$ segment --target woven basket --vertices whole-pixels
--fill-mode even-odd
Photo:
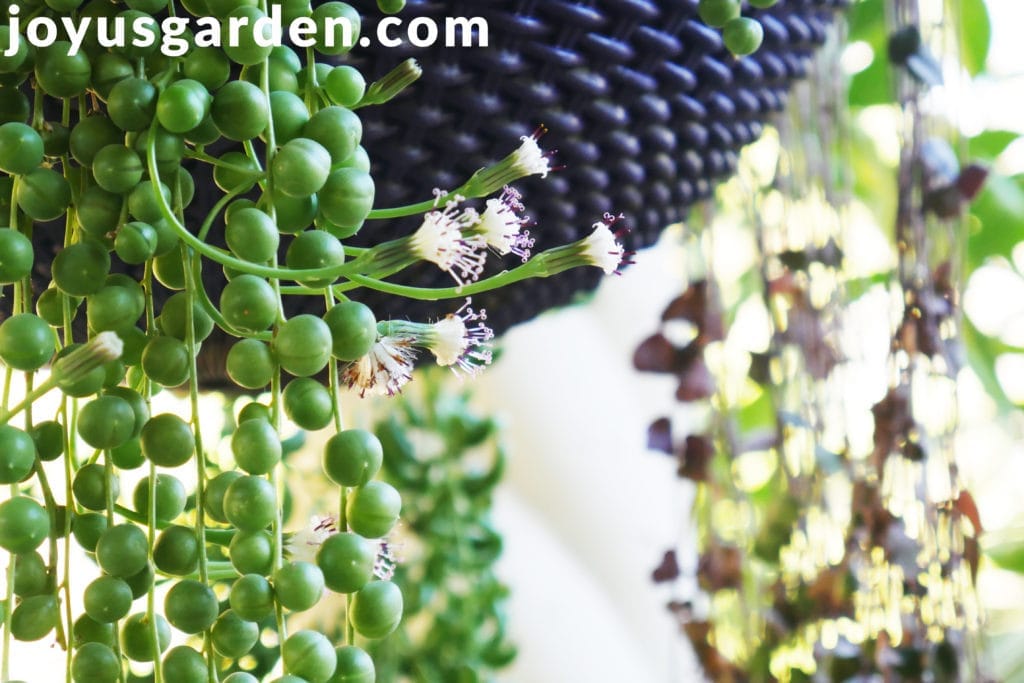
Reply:
[[[755,55],[737,60],[724,49],[719,32],[704,25],[696,16],[697,0],[410,0],[401,18],[432,17],[442,25],[447,16],[485,17],[490,27],[490,48],[358,48],[350,57],[370,82],[411,56],[422,64],[424,77],[392,102],[360,111],[377,188],[376,207],[396,206],[429,198],[434,188],[455,189],[478,169],[502,158],[540,125],[549,127],[542,146],[557,150],[556,163],[565,168],[543,180],[532,177],[515,185],[523,194],[537,251],[583,238],[607,211],[626,214],[628,249],[650,246],[665,227],[683,218],[688,207],[711,194],[715,182],[733,173],[739,149],[759,136],[765,121],[785,107],[789,85],[806,73],[812,51],[823,41],[834,12],[847,0],[782,0],[770,10],[752,12],[765,28],[765,43]],[[549,279],[524,282],[474,299],[474,307],[488,309],[488,322],[498,333],[594,288],[603,275],[597,268],[580,268]],[[414,302],[357,290],[352,296],[370,305],[381,319],[433,320],[459,307],[461,302]],[[223,362],[232,340],[217,330],[203,345],[199,360],[205,386],[229,388]],[[184,163],[196,180],[197,196],[186,212],[187,223],[197,225],[220,196],[206,164]],[[37,294],[48,286],[51,259],[61,248],[60,230],[36,230],[37,263],[33,279]],[[368,223],[351,243],[364,246],[410,233],[418,226],[418,218]],[[418,286],[451,286],[451,278],[435,267],[422,264],[393,279]],[[225,282],[221,268],[206,264],[204,282],[215,301]],[[323,311],[318,297],[289,297],[290,314]],[[370,34],[379,15],[375,0],[350,0],[367,18],[363,34]],[[209,240],[223,246],[222,224],[214,225]],[[504,265],[491,258],[493,272],[516,265],[512,256]],[[0,300],[0,319],[10,309]],[[168,293],[156,291],[158,306]],[[76,321],[84,335],[84,314]]]
[[[374,161],[378,206],[399,205],[428,198],[433,188],[454,189],[477,169],[502,157],[542,123],[551,130],[541,144],[557,151],[556,162],[565,168],[544,180],[532,179],[519,183],[540,249],[580,239],[605,212],[624,213],[632,230],[628,246],[634,250],[652,244],[665,227],[683,218],[689,206],[711,194],[715,182],[733,173],[739,149],[760,136],[764,122],[785,107],[789,85],[806,74],[812,51],[825,40],[826,30],[842,0],[782,0],[770,10],[753,13],[765,28],[765,44],[756,54],[737,60],[724,48],[719,32],[703,24],[696,15],[697,0],[410,0],[402,18],[465,16],[482,16],[489,22],[491,48],[372,49],[355,53],[368,78],[382,75],[402,58],[415,56],[424,68],[423,78],[398,100],[364,112],[364,143]],[[602,277],[598,269],[579,269],[551,279],[527,282],[494,294],[475,297],[474,304],[488,308],[489,320],[499,331],[593,288]],[[440,315],[449,309],[443,304],[401,304],[369,295],[366,302],[395,317]],[[367,244],[415,230],[415,219],[369,226],[357,238]],[[422,268],[405,281],[441,286],[450,284],[441,272]],[[361,7],[373,18],[372,0]]]

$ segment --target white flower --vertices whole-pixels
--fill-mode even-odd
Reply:
[[[551,166],[550,159],[555,152],[544,152],[537,142],[548,130],[542,125],[531,136],[522,136],[520,146],[495,165],[478,170],[462,188],[463,193],[472,198],[488,197],[511,183],[526,176],[539,175],[546,178],[549,173],[558,169]]]
[[[587,263],[599,267],[607,274],[617,273],[624,262],[627,254],[620,242],[621,232],[612,233],[611,227],[622,218],[606,214],[603,222],[594,223],[594,231],[581,242],[583,251],[582,256]]]
[[[290,558],[297,561],[314,562],[320,547],[325,540],[337,531],[336,521],[334,517],[330,516],[321,517],[313,516],[308,527],[292,534],[287,538],[284,550]]]
[[[492,361],[492,350],[489,343],[495,336],[493,331],[484,324],[486,312],[482,310],[477,313],[471,306],[471,300],[467,299],[465,303],[459,310],[432,324],[403,321],[390,321],[381,325],[380,330],[387,338],[402,339],[412,346],[430,350],[438,365],[451,368],[457,374],[461,371],[471,375],[475,374]]]
[[[431,332],[426,336],[425,343],[434,355],[439,365],[452,368],[456,373],[460,370],[471,375],[477,374],[484,366],[490,364],[493,354],[489,343],[495,336],[493,331],[485,325],[486,311],[475,312],[470,306],[472,300],[468,299],[461,309],[431,326]]]
[[[122,356],[124,345],[120,337],[114,331],[102,331],[55,362],[53,366],[53,376],[59,385],[68,386],[82,379],[95,369]]]
[[[520,173],[520,177],[532,175],[539,175],[545,179],[551,170],[549,158],[541,149],[537,141],[547,130],[542,126],[535,131],[531,136],[525,136],[521,137],[522,144],[510,157],[512,167]]]
[[[309,526],[297,532],[286,534],[284,550],[288,558],[294,561],[314,563],[321,546],[328,538],[339,531],[335,517],[329,515],[324,517],[316,516],[311,517]],[[387,539],[381,539],[378,543],[374,564],[373,573],[379,580],[391,580],[401,559],[396,551],[396,545]]]
[[[457,197],[442,210],[431,211],[425,215],[423,222],[410,239],[411,252],[418,258],[435,263],[441,270],[450,273],[459,286],[478,279],[483,270],[486,259],[486,241],[482,235],[466,233],[481,220],[474,209],[457,210],[457,203],[461,198]]]
[[[528,231],[523,231],[523,227],[530,222],[530,218],[519,216],[525,210],[520,201],[521,197],[520,193],[506,185],[500,197],[486,201],[486,208],[480,219],[477,229],[491,248],[501,255],[513,253],[520,257],[524,263],[529,259],[534,242]]]
[[[406,337],[383,336],[378,339],[370,349],[368,353],[348,366],[343,373],[342,380],[350,389],[358,390],[361,398],[368,392],[383,395],[392,396],[401,392],[402,387],[411,380],[416,353],[412,346],[412,340]]]

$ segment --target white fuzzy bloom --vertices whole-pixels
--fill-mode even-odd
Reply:
[[[342,380],[349,388],[359,391],[360,397],[364,397],[368,393],[391,396],[401,392],[402,387],[411,380],[416,353],[409,338],[401,337],[393,337],[385,336],[378,339],[370,349],[368,353],[348,366],[343,373]]]
[[[323,543],[331,536],[338,533],[337,520],[332,516],[311,516],[309,526],[297,532],[285,535],[284,551],[289,560],[316,563],[316,557]],[[387,539],[381,539],[378,544],[373,571],[374,576],[381,580],[391,580],[400,561],[395,545]]]
[[[510,183],[528,176],[539,175],[546,178],[549,173],[558,169],[551,166],[553,151],[545,152],[537,142],[548,130],[542,125],[531,136],[522,136],[520,146],[495,165],[481,169],[462,187],[466,195],[473,198],[487,197],[497,192]]]
[[[466,336],[466,325],[462,319],[454,315],[448,315],[444,319],[433,325],[433,331],[429,348],[435,356],[438,364],[442,366],[449,366],[455,364],[466,350],[467,343]]]
[[[489,246],[500,255],[514,253],[525,262],[529,259],[534,242],[529,232],[522,229],[530,222],[530,218],[519,215],[524,211],[519,192],[507,186],[499,197],[487,201],[485,211],[481,216],[477,229]]]
[[[426,337],[426,345],[435,356],[438,364],[471,375],[477,374],[484,366],[490,364],[493,354],[489,342],[495,337],[494,333],[484,322],[486,318],[486,311],[475,312],[470,306],[471,300],[467,299],[462,308],[431,326],[431,331]]]
[[[284,549],[286,554],[292,559],[298,561],[315,562],[316,555],[324,541],[333,534],[337,532],[336,519],[331,516],[320,517],[312,516],[308,527],[292,534],[287,538]]]
[[[87,343],[87,347],[93,348],[97,354],[105,363],[120,358],[123,352],[124,346],[123,341],[115,332],[109,331],[97,333],[91,341]]]
[[[606,215],[605,222],[598,222],[594,224],[594,231],[582,241],[583,252],[582,257],[590,264],[599,267],[607,274],[616,273],[625,259],[626,253],[622,245],[618,240],[618,235],[612,232],[611,227],[618,219],[614,216]]]
[[[443,210],[435,210],[426,214],[422,224],[412,236],[410,243],[413,253],[417,258],[435,263],[442,270],[450,274],[459,286],[477,280],[483,271],[486,255],[486,241],[482,235],[468,233],[480,220],[479,214],[473,209],[457,210],[457,199],[448,204]]]
[[[545,179],[551,170],[549,157],[543,152],[538,143],[538,139],[546,132],[544,128],[540,128],[532,136],[525,136],[521,137],[522,144],[511,156],[512,165],[523,177],[531,175],[539,175]]]
[[[63,386],[68,386],[82,379],[95,369],[122,356],[124,345],[120,337],[114,331],[104,331],[97,334],[86,342],[55,362],[52,369],[53,375],[58,383]]]

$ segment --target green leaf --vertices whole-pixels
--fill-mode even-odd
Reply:
[[[1005,345],[998,341],[979,332],[970,321],[965,318],[962,325],[961,338],[964,344],[968,361],[988,394],[999,406],[1002,411],[1009,411],[1013,406],[998,379],[995,369],[995,361],[1004,351]]]
[[[967,254],[969,267],[973,270],[983,264],[986,259],[996,256],[1011,258],[1013,249],[1024,237],[1024,175],[1010,177],[994,175],[990,177],[984,190],[972,204],[971,213],[977,220],[969,237]]]
[[[874,45],[885,46],[887,32],[885,6],[882,0],[864,0],[853,4],[847,13],[848,35],[848,42],[865,41]]]
[[[893,90],[891,69],[884,51],[880,53],[876,50],[874,60],[868,68],[854,75],[851,81],[849,91],[849,104],[853,107],[863,107],[893,102]]]
[[[851,303],[858,300],[879,285],[887,285],[895,275],[890,271],[875,274],[861,278],[847,280],[845,284],[846,293],[848,298]]]
[[[984,551],[986,556],[1000,568],[1024,575],[1024,534],[1016,538],[1007,540],[985,547]]]
[[[968,144],[968,161],[978,160],[991,162],[998,158],[1006,149],[1011,144],[1021,137],[1020,133],[1012,131],[996,130],[989,130],[981,133],[969,139]]]
[[[985,69],[991,40],[992,27],[985,0],[961,0],[959,4],[960,8],[960,27],[961,60],[970,75],[975,76]]]
[[[852,77],[849,90],[849,105],[856,107],[861,107],[893,102],[892,75],[887,53],[888,35],[885,6],[881,0],[865,0],[853,5],[848,14],[849,31],[848,38],[849,43],[860,41],[867,43],[874,52],[874,58],[870,66]]]
[[[880,156],[878,147],[871,135],[871,131],[861,126],[854,126],[851,130],[852,141],[850,159],[851,167],[854,177],[854,190],[856,195],[871,211],[879,225],[884,226],[894,225],[898,201],[897,188],[896,169]]]

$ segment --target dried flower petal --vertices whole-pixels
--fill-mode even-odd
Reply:
[[[416,353],[409,338],[383,336],[376,341],[368,353],[345,368],[341,379],[351,389],[358,390],[360,397],[365,397],[368,392],[375,394],[391,396],[400,393],[403,386],[411,380]]]

